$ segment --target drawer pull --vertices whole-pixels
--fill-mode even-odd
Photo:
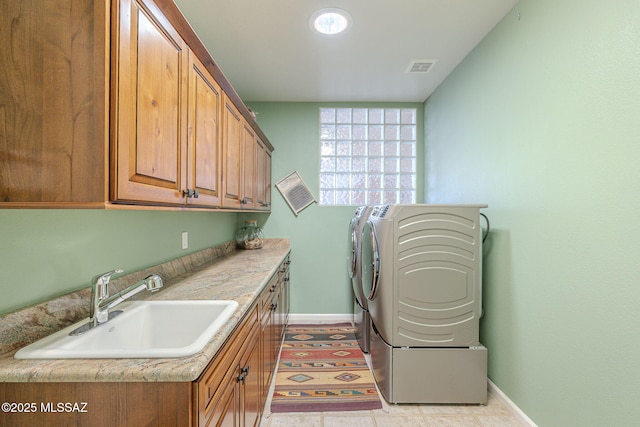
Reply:
[[[239,376],[237,377],[237,381],[240,382],[244,383],[247,376],[248,376],[250,368],[250,365],[245,366],[247,367],[241,368],[241,372]]]

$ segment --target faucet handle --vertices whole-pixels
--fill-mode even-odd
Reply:
[[[124,271],[121,269],[116,269],[106,273],[100,274],[96,276],[92,279],[92,284],[99,289],[100,297],[104,298],[108,297],[108,288],[107,286],[110,280],[111,276],[115,274],[121,273]]]
[[[154,292],[158,290],[163,287],[163,280],[159,275],[155,274],[151,274],[144,279],[144,281],[146,285],[146,289],[152,292]]]

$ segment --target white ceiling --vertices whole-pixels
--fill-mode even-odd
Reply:
[[[327,102],[386,101],[423,102],[466,56],[515,4],[516,0],[208,0],[174,0],[242,99],[246,101],[308,101]],[[322,36],[310,31],[309,18],[314,12],[325,7],[339,7],[349,12],[353,19],[352,30],[341,36]],[[413,59],[438,60],[427,74],[407,74],[406,70]]]

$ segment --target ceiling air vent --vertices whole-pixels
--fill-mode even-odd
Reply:
[[[433,66],[438,60],[417,59],[411,61],[406,71],[408,73],[428,73]]]

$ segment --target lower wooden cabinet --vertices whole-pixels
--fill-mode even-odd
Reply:
[[[248,340],[249,344],[241,360],[238,379],[240,404],[239,406],[240,412],[240,426],[245,427],[256,427],[259,425],[264,404],[262,385],[261,368],[261,351],[259,335],[260,331],[259,321],[256,323]]]
[[[197,400],[194,406],[194,426],[210,426],[257,427],[260,422],[263,407],[268,397],[269,387],[275,371],[289,312],[288,302],[289,268],[289,255],[279,267],[278,272],[271,278],[262,294],[219,354],[194,384],[194,396]]]
[[[0,412],[0,425],[15,426],[53,425],[104,426],[140,426],[145,425],[182,427],[186,426],[255,427],[259,425],[280,350],[288,315],[288,272],[289,258],[287,257],[269,283],[220,350],[197,380],[193,382],[152,382],[116,383],[98,382],[76,383],[0,383],[0,401],[20,403],[20,412]]]
[[[158,382],[145,382],[127,383],[123,382],[47,383],[23,382],[21,383],[0,383],[0,401],[16,404],[10,408],[14,410],[0,412],[0,426],[22,427],[45,426],[83,426],[100,427],[123,426],[173,426],[178,427],[195,425],[191,405],[191,382],[164,383]]]
[[[276,365],[278,355],[280,348],[279,336],[276,319],[276,312],[279,299],[278,277],[274,275],[270,281],[262,297],[261,336],[262,340],[261,344],[262,348],[262,362],[263,366],[262,377],[262,383],[263,393],[267,396],[269,387]]]
[[[194,396],[197,396],[196,408],[198,426],[222,426],[253,427],[259,423],[263,402],[262,397],[260,369],[260,332],[258,304],[255,304],[239,328],[230,339],[219,356],[214,359],[211,364],[194,384]]]

